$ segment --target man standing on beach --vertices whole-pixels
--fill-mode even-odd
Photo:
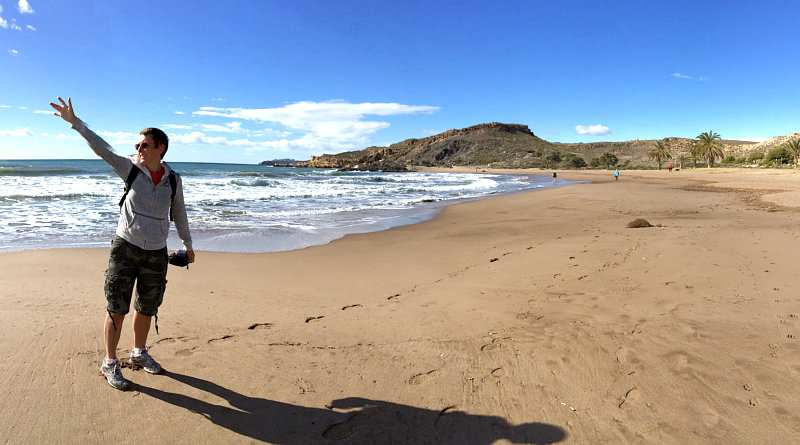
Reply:
[[[619,176],[619,170],[617,169],[615,169],[614,176],[615,176],[615,180],[618,180]]]
[[[162,160],[168,148],[168,138],[164,132],[156,128],[148,128],[140,131],[141,141],[135,145],[138,154],[128,157],[115,154],[108,143],[92,131],[75,115],[70,98],[67,103],[59,96],[60,105],[51,103],[56,113],[84,137],[93,151],[114,169],[115,173],[123,179],[129,178],[133,169],[139,170],[121,203],[121,212],[111,250],[105,283],[105,293],[108,304],[104,325],[104,339],[106,356],[101,367],[101,372],[111,386],[124,391],[131,385],[122,375],[117,353],[123,320],[129,311],[134,284],[136,284],[136,298],[134,302],[133,327],[134,346],[130,355],[130,363],[156,375],[162,368],[149,354],[146,346],[152,318],[157,316],[158,309],[162,302],[165,288],[168,262],[167,241],[170,219],[173,214],[177,232],[183,243],[189,263],[195,259],[185,206],[181,178]],[[175,191],[170,181],[175,181]]]

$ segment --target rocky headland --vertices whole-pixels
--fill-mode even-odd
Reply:
[[[536,136],[527,125],[491,122],[460,129],[454,129],[426,138],[405,140],[386,147],[372,146],[362,150],[316,156],[307,161],[282,160],[278,161],[264,161],[273,165],[375,171],[408,171],[417,166],[438,167],[465,166],[489,166],[495,168],[553,168],[563,164],[564,160],[582,158],[573,167],[591,165],[605,152],[611,153],[617,157],[620,165],[631,168],[650,168],[656,166],[656,162],[648,157],[648,153],[657,141],[661,141],[672,156],[668,163],[678,164],[680,156],[684,155],[684,162],[691,162],[690,150],[696,139],[671,137],[651,140],[633,140],[621,142],[557,143],[549,142]],[[760,143],[734,140],[720,140],[725,157],[745,158],[755,152],[766,152],[792,139],[800,138],[800,132],[789,135],[776,137]]]

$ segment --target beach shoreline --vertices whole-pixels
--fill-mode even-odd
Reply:
[[[370,232],[429,219],[442,206],[465,199],[550,186],[550,179],[543,177],[525,178],[515,175],[481,175],[450,173],[415,173],[343,172],[332,169],[277,168],[252,165],[176,163],[176,167],[187,181],[186,203],[195,247],[206,251],[259,253],[291,250],[326,243],[345,234]],[[106,247],[113,236],[119,210],[116,205],[121,195],[120,179],[104,161],[98,159],[83,161],[0,162],[4,180],[0,192],[0,200],[6,224],[0,227],[0,252],[44,248],[63,248]],[[176,249],[183,244],[174,231],[168,240],[168,248]]]
[[[198,252],[198,262],[188,270],[172,268],[159,320],[160,335],[151,332],[150,349],[168,372],[160,377],[123,369],[136,386],[129,392],[114,391],[96,374],[102,354],[103,280],[107,249],[55,249],[0,253],[0,297],[5,403],[0,432],[10,442],[53,440],[68,442],[134,441],[131,424],[153,441],[187,441],[297,443],[431,442],[470,443],[709,443],[786,442],[800,434],[800,397],[794,388],[800,375],[800,302],[794,269],[800,236],[795,220],[800,206],[800,178],[795,170],[685,169],[680,172],[623,170],[617,182],[612,171],[558,171],[558,179],[592,182],[451,204],[431,220],[372,233],[352,234],[326,244],[285,252],[254,254]],[[130,352],[130,320],[124,324],[120,353]],[[551,170],[484,170],[488,173],[551,174]],[[625,226],[636,217],[648,220],[654,227],[630,229]]]

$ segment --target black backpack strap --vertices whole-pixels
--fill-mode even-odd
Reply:
[[[170,170],[168,177],[170,183],[171,189],[170,213],[170,221],[174,221],[173,214],[173,205],[176,193],[177,187],[177,180],[176,173],[172,170]]]
[[[134,165],[131,170],[125,182],[124,193],[119,203],[120,208],[121,208],[133,183],[141,170]],[[177,174],[172,170],[169,171],[168,178],[171,188],[170,213],[170,221],[174,221],[172,208],[177,190]]]
[[[121,208],[133,183],[140,171],[136,165],[132,165],[132,168],[126,180],[125,179],[124,193],[119,203],[120,208]]]

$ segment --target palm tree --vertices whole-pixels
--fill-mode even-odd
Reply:
[[[702,157],[706,159],[708,163],[708,168],[712,168],[714,160],[718,157],[721,158],[724,156],[721,143],[716,141],[720,139],[720,135],[710,130],[709,132],[703,133],[697,136],[697,141],[695,145],[697,149],[699,157]]]
[[[693,162],[693,168],[697,168],[697,159],[701,156],[701,152],[699,144],[696,141],[692,146],[689,151],[689,155],[691,158]]]
[[[791,152],[794,157],[795,168],[799,167],[798,166],[798,158],[800,158],[800,139],[794,139],[786,143],[786,148]]]
[[[668,149],[664,146],[663,141],[656,141],[653,146],[653,148],[647,153],[648,159],[653,159],[657,162],[659,171],[661,169],[661,165],[664,160],[671,158],[671,154]]]
[[[687,156],[684,154],[682,154],[678,156],[679,167],[682,171],[682,164],[687,161]]]

